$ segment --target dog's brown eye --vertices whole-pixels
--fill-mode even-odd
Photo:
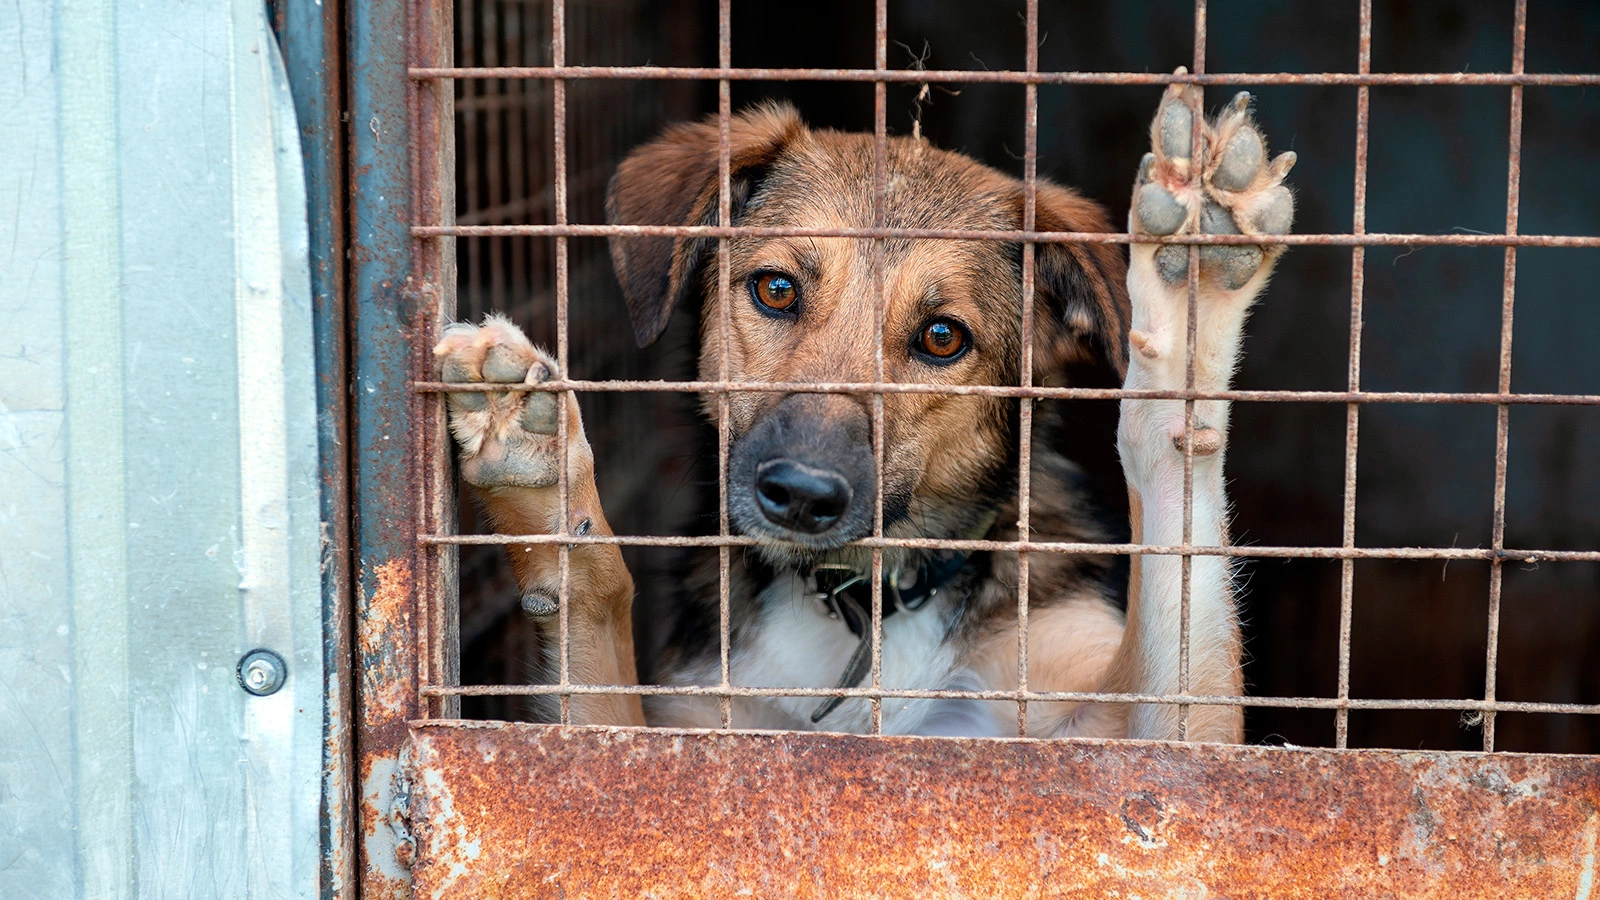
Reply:
[[[940,361],[952,360],[963,353],[968,344],[968,336],[964,327],[958,323],[947,319],[935,319],[924,326],[919,336],[916,346],[922,352]]]
[[[798,298],[798,291],[791,279],[782,274],[769,272],[753,276],[751,282],[751,291],[755,299],[763,306],[776,311],[788,311],[794,306]]]

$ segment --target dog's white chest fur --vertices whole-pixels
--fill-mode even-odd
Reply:
[[[799,576],[783,575],[761,593],[759,622],[730,659],[732,684],[743,687],[836,688],[860,640],[840,618],[833,617],[815,596],[808,595]],[[917,611],[902,611],[884,619],[880,683],[886,688],[978,688],[970,674],[959,667],[955,648],[946,639],[944,600],[940,598]],[[882,703],[882,730],[884,734],[997,734],[987,703],[885,697]],[[809,719],[822,701],[814,697],[741,698],[735,705],[735,727],[812,728],[831,731],[866,732],[872,729],[870,700],[846,700],[814,726]]]

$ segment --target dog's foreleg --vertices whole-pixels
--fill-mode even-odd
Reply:
[[[561,534],[562,507],[558,475],[561,469],[560,414],[566,413],[567,534],[611,535],[595,488],[592,452],[586,440],[575,396],[546,392],[450,393],[450,424],[457,441],[463,478],[475,487],[497,532],[505,534]],[[568,551],[567,666],[570,683],[584,685],[631,685],[637,683],[632,633],[633,582],[616,544],[576,544]],[[482,326],[451,324],[435,351],[445,381],[537,384],[557,377],[557,363],[535,348],[509,320],[491,315]],[[523,598],[523,607],[540,626],[551,680],[559,676],[561,663],[559,547],[547,544],[509,545],[508,552]],[[644,725],[639,697],[605,694],[574,694],[570,708],[574,724]]]
[[[1214,121],[1202,123],[1199,153],[1190,159],[1190,94],[1176,84],[1165,96],[1152,128],[1153,151],[1142,164],[1129,223],[1135,234],[1272,234],[1287,232],[1294,204],[1282,181],[1294,161],[1291,153],[1267,164],[1264,142],[1250,117],[1248,95],[1242,93]],[[1127,630],[1108,677],[1108,689],[1121,692],[1235,697],[1242,692],[1241,647],[1228,558],[1212,555],[1192,555],[1188,577],[1187,673],[1182,658],[1184,563],[1179,555],[1144,554],[1133,557]],[[1185,543],[1185,401],[1126,398],[1121,405],[1118,444],[1129,488],[1136,544],[1175,546]],[[1186,387],[1190,248],[1179,245],[1134,244],[1131,248],[1128,286],[1133,309],[1127,389],[1181,390]],[[1265,286],[1282,247],[1215,245],[1200,247],[1193,386],[1203,392],[1227,390],[1236,367],[1247,310]],[[1201,548],[1225,546],[1227,540],[1224,462],[1228,440],[1229,403],[1198,399],[1193,407],[1190,545]],[[1235,742],[1242,739],[1242,710],[1222,705],[1190,705],[1185,729],[1175,704],[1137,704],[1123,710],[1129,737]]]

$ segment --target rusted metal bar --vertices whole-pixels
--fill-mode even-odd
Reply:
[[[1115,72],[1024,72],[1000,70],[928,70],[748,67],[735,69],[657,66],[535,66],[531,67],[414,67],[408,72],[412,79],[552,79],[692,80],[793,81],[853,82],[1072,85],[1165,85],[1177,83],[1226,86],[1275,85],[1484,86],[1590,86],[1600,84],[1600,74],[1532,73],[1269,73],[1188,74]]]
[[[874,85],[873,207],[875,228],[883,228],[886,222],[887,160],[886,83],[879,80]],[[873,384],[882,384],[885,380],[883,344],[887,306],[885,291],[885,263],[881,239],[872,239],[871,260],[874,293]],[[870,636],[870,687],[881,687],[882,665],[882,609],[883,551],[880,546],[871,549]],[[872,400],[872,438],[876,472],[872,537],[883,537],[883,495],[886,439],[883,394],[875,393]],[[875,69],[887,69],[887,0],[875,0]],[[874,735],[882,732],[881,699],[870,700],[871,730]]]
[[[1600,395],[1542,393],[1347,391],[1244,390],[1211,391],[988,385],[961,385],[924,383],[816,382],[764,382],[621,380],[602,381],[552,380],[536,385],[510,384],[477,384],[413,381],[412,389],[424,393],[536,391],[703,393],[717,391],[763,393],[923,393],[1017,397],[1037,399],[1216,399],[1240,402],[1274,402],[1589,405],[1600,405]]]
[[[969,896],[1270,896],[1274,897],[1399,896],[1426,898],[1581,897],[1593,878],[1600,768],[1593,757],[1283,750],[1274,748],[1094,742],[964,741],[910,738],[585,729],[478,723],[440,723],[414,727],[412,820],[418,823],[417,892],[429,897],[718,896],[801,897],[863,893],[886,897]]]
[[[557,236],[606,237],[616,235],[674,237],[796,237],[893,238],[940,240],[989,240],[1001,242],[1220,245],[1361,246],[1520,246],[1587,248],[1600,247],[1600,236],[1578,235],[1428,234],[1295,234],[1271,235],[1195,234],[1160,236],[1110,232],[1049,232],[972,229],[809,227],[677,225],[570,224],[560,225],[417,225],[412,227],[414,237],[463,236]]]
[[[504,99],[504,95],[495,96],[488,92],[495,86],[490,82],[475,79],[457,80],[457,96],[454,101],[454,111],[460,132],[457,181],[459,185],[457,216],[453,224],[471,224],[479,221],[502,222],[506,219],[475,220],[471,211],[490,207],[483,161],[487,154],[486,148],[480,151],[480,123],[492,113],[479,105],[492,99]],[[467,241],[462,244],[463,257],[461,283],[471,295],[482,296],[482,285],[489,284],[493,276],[485,270],[483,241]],[[480,65],[484,62],[481,48],[489,38],[478,39],[477,17],[469,1],[459,18],[459,42],[467,58],[456,62],[467,65]],[[475,305],[481,301],[474,297]]]
[[[1198,246],[1189,243],[1186,274],[1185,391],[1192,394],[1195,390],[1195,363],[1198,329],[1198,304],[1200,261]],[[1185,554],[1180,559],[1180,596],[1178,693],[1189,694],[1190,674],[1193,556]],[[1190,395],[1184,399],[1181,542],[1186,547],[1192,544],[1195,399]],[[1192,71],[1198,75],[1205,73],[1207,0],[1194,0]],[[1201,160],[1204,109],[1201,96],[1191,97],[1189,159]],[[1178,708],[1178,740],[1187,740],[1190,709],[1186,704]],[[1197,165],[1190,168],[1190,187],[1199,190],[1202,168]]]
[[[349,200],[349,275],[350,479],[355,661],[357,672],[355,723],[357,849],[360,895],[373,899],[410,897],[407,866],[414,848],[407,827],[402,753],[408,742],[407,722],[425,714],[420,685],[441,681],[426,674],[428,663],[418,640],[428,609],[424,592],[436,586],[423,569],[437,553],[417,544],[418,531],[436,531],[423,498],[429,486],[429,465],[442,465],[441,444],[431,444],[427,409],[439,407],[436,399],[407,396],[406,382],[432,373],[420,365],[440,298],[422,290],[420,251],[438,241],[412,241],[409,225],[424,214],[439,222],[440,208],[417,209],[421,192],[440,192],[437,170],[428,185],[413,178],[432,150],[414,130],[420,116],[418,82],[405,79],[407,65],[441,61],[424,38],[441,7],[408,0],[373,0],[347,7]],[[440,81],[426,92],[430,96],[451,86]]]
[[[411,118],[412,214],[423,219],[449,221],[455,212],[453,87],[451,81],[411,83],[406,104]],[[418,654],[423,681],[451,683],[459,680],[459,623],[457,559],[454,553],[426,553],[415,556],[413,566],[419,593]],[[443,324],[454,318],[457,277],[454,240],[437,241],[413,237],[409,295],[414,303],[410,332],[413,372],[433,373],[432,350]],[[416,506],[419,531],[441,531],[456,521],[454,472],[450,463],[448,425],[442,402],[414,403],[414,423],[410,444],[417,463]],[[408,56],[413,60],[451,60],[452,48],[450,29],[453,13],[450,3],[428,2],[412,6],[408,23]],[[452,718],[460,714],[454,701],[425,710],[426,714]]]
[[[554,216],[556,225],[567,224],[566,79],[556,78],[552,83]],[[557,237],[554,256],[557,323],[557,357],[559,369],[564,375],[569,372],[570,322],[569,246],[566,237]],[[571,682],[570,623],[570,542],[560,541],[557,545],[558,579],[558,683],[565,686]],[[558,471],[559,513],[558,538],[569,534],[571,495],[569,453],[570,430],[569,417],[563,411],[557,415],[560,467]],[[557,70],[565,65],[566,22],[564,0],[551,0],[552,63]],[[564,724],[571,722],[570,694],[561,694],[558,701],[559,721]]]
[[[489,111],[482,116],[483,134],[483,166],[487,176],[482,184],[487,198],[484,205],[495,205],[505,201],[506,179],[502,178],[507,157],[501,118],[495,111]],[[482,255],[486,263],[489,289],[488,298],[494,308],[505,309],[509,300],[505,272],[505,254],[507,241],[494,239],[480,242]],[[499,65],[498,38],[505,20],[496,14],[502,12],[495,3],[471,2],[480,21],[482,64],[491,67]],[[477,82],[485,98],[508,97],[506,81],[493,80]],[[468,19],[475,17],[469,12]]]
[[[749,687],[637,685],[533,684],[529,685],[424,685],[424,694],[447,696],[546,696],[561,694],[640,696],[740,697],[761,698],[786,697],[912,699],[948,699],[1017,702],[1125,703],[1303,709],[1413,711],[1435,710],[1478,712],[1489,710],[1523,713],[1575,715],[1600,715],[1600,705],[1529,701],[1489,701],[1474,699],[1404,699],[1202,695],[1143,693],[892,688]]]
[[[1351,297],[1348,355],[1347,388],[1352,393],[1360,391],[1361,349],[1364,293],[1365,247],[1352,247]],[[1359,404],[1353,402],[1346,405],[1345,464],[1342,519],[1343,547],[1354,548],[1359,426]],[[1369,87],[1363,86],[1357,88],[1357,117],[1352,234],[1365,234],[1368,141],[1369,135]],[[1352,633],[1354,561],[1346,558],[1341,563],[1337,690],[1340,697],[1348,697],[1350,688],[1350,646]],[[1370,72],[1372,12],[1371,0],[1361,0],[1359,15],[1358,73]],[[1335,714],[1335,748],[1344,749],[1348,742],[1348,712],[1341,708]]]
[[[1019,544],[1026,545],[1031,538],[1031,483],[1034,401],[1025,397],[1019,399],[1018,509],[1017,536]],[[1025,85],[1024,133],[1024,205],[1021,226],[1024,231],[1035,231],[1037,212],[1038,85]],[[1034,362],[1034,315],[1036,299],[1036,244],[1027,242],[1022,245],[1021,311],[1022,359],[1020,367],[1020,387],[1031,388]],[[1029,554],[1022,549],[1018,552],[1017,613],[1017,676],[1019,690],[1028,690],[1029,609],[1031,593],[1031,563]],[[1028,72],[1037,72],[1039,35],[1038,0],[1028,0],[1025,15],[1025,67]],[[1017,735],[1027,737],[1028,709],[1026,702],[1017,703]]]
[[[719,129],[718,162],[719,181],[718,222],[720,226],[731,226],[731,82],[724,77],[718,81],[718,115]],[[718,506],[719,536],[726,537],[731,534],[728,486],[729,457],[731,438],[731,407],[728,391],[717,393],[718,426]],[[731,686],[731,553],[727,544],[719,547],[719,685],[725,689]],[[718,238],[717,254],[718,276],[719,381],[729,381],[729,360],[731,343],[730,272],[731,262],[727,237]],[[718,0],[718,52],[719,72],[731,69],[731,0]],[[731,694],[723,693],[719,699],[719,717],[723,729],[732,726]]]
[[[1518,84],[1510,89],[1508,168],[1506,199],[1506,234],[1517,233],[1520,199],[1523,99],[1523,88]],[[1510,393],[1513,324],[1517,249],[1508,245],[1504,252],[1498,379],[1498,392]],[[1504,544],[1509,415],[1509,406],[1503,403],[1497,406],[1492,532],[1491,543],[1494,549],[1502,549]],[[1491,562],[1486,643],[1485,700],[1495,700],[1504,561],[1496,556]],[[1521,72],[1525,62],[1527,0],[1517,0],[1515,7],[1512,58],[1512,72]],[[1494,750],[1495,722],[1493,710],[1485,713],[1482,725],[1483,748],[1486,752]]]
[[[867,547],[1010,552],[1032,551],[1077,554],[1109,554],[1200,555],[1254,558],[1341,559],[1503,560],[1523,563],[1600,561],[1600,551],[1470,548],[1383,548],[1153,545],[1124,543],[1086,543],[1031,540],[1027,543],[1012,541],[924,538],[863,537],[847,545]],[[561,535],[477,535],[421,534],[417,539],[424,544],[548,544],[566,540],[574,544],[613,544],[625,546],[691,547],[754,546],[771,541],[743,535],[713,536]]]
[[[480,220],[492,222],[526,220],[533,207],[530,201],[539,193],[531,190],[528,183],[526,162],[537,151],[525,141],[530,96],[545,89],[542,83],[519,80],[501,84],[502,96],[512,102],[499,108],[487,108],[484,115],[504,119],[505,148],[504,155],[506,162],[502,199],[491,205],[502,208],[518,204],[528,204],[516,218],[506,217]],[[507,294],[517,290],[518,274],[526,271],[533,241],[504,240],[507,260],[495,274],[498,283],[507,283]],[[536,10],[510,6],[502,10],[501,31],[507,38],[526,33],[528,21],[536,16]],[[503,51],[508,58],[525,62],[518,46],[521,41],[505,40]],[[501,41],[487,42],[497,54],[502,52]]]

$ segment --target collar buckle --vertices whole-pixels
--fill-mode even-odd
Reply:
[[[840,618],[839,594],[867,580],[865,576],[848,566],[837,564],[821,564],[813,568],[806,577],[806,590],[809,597],[819,603],[829,618],[836,619]]]

